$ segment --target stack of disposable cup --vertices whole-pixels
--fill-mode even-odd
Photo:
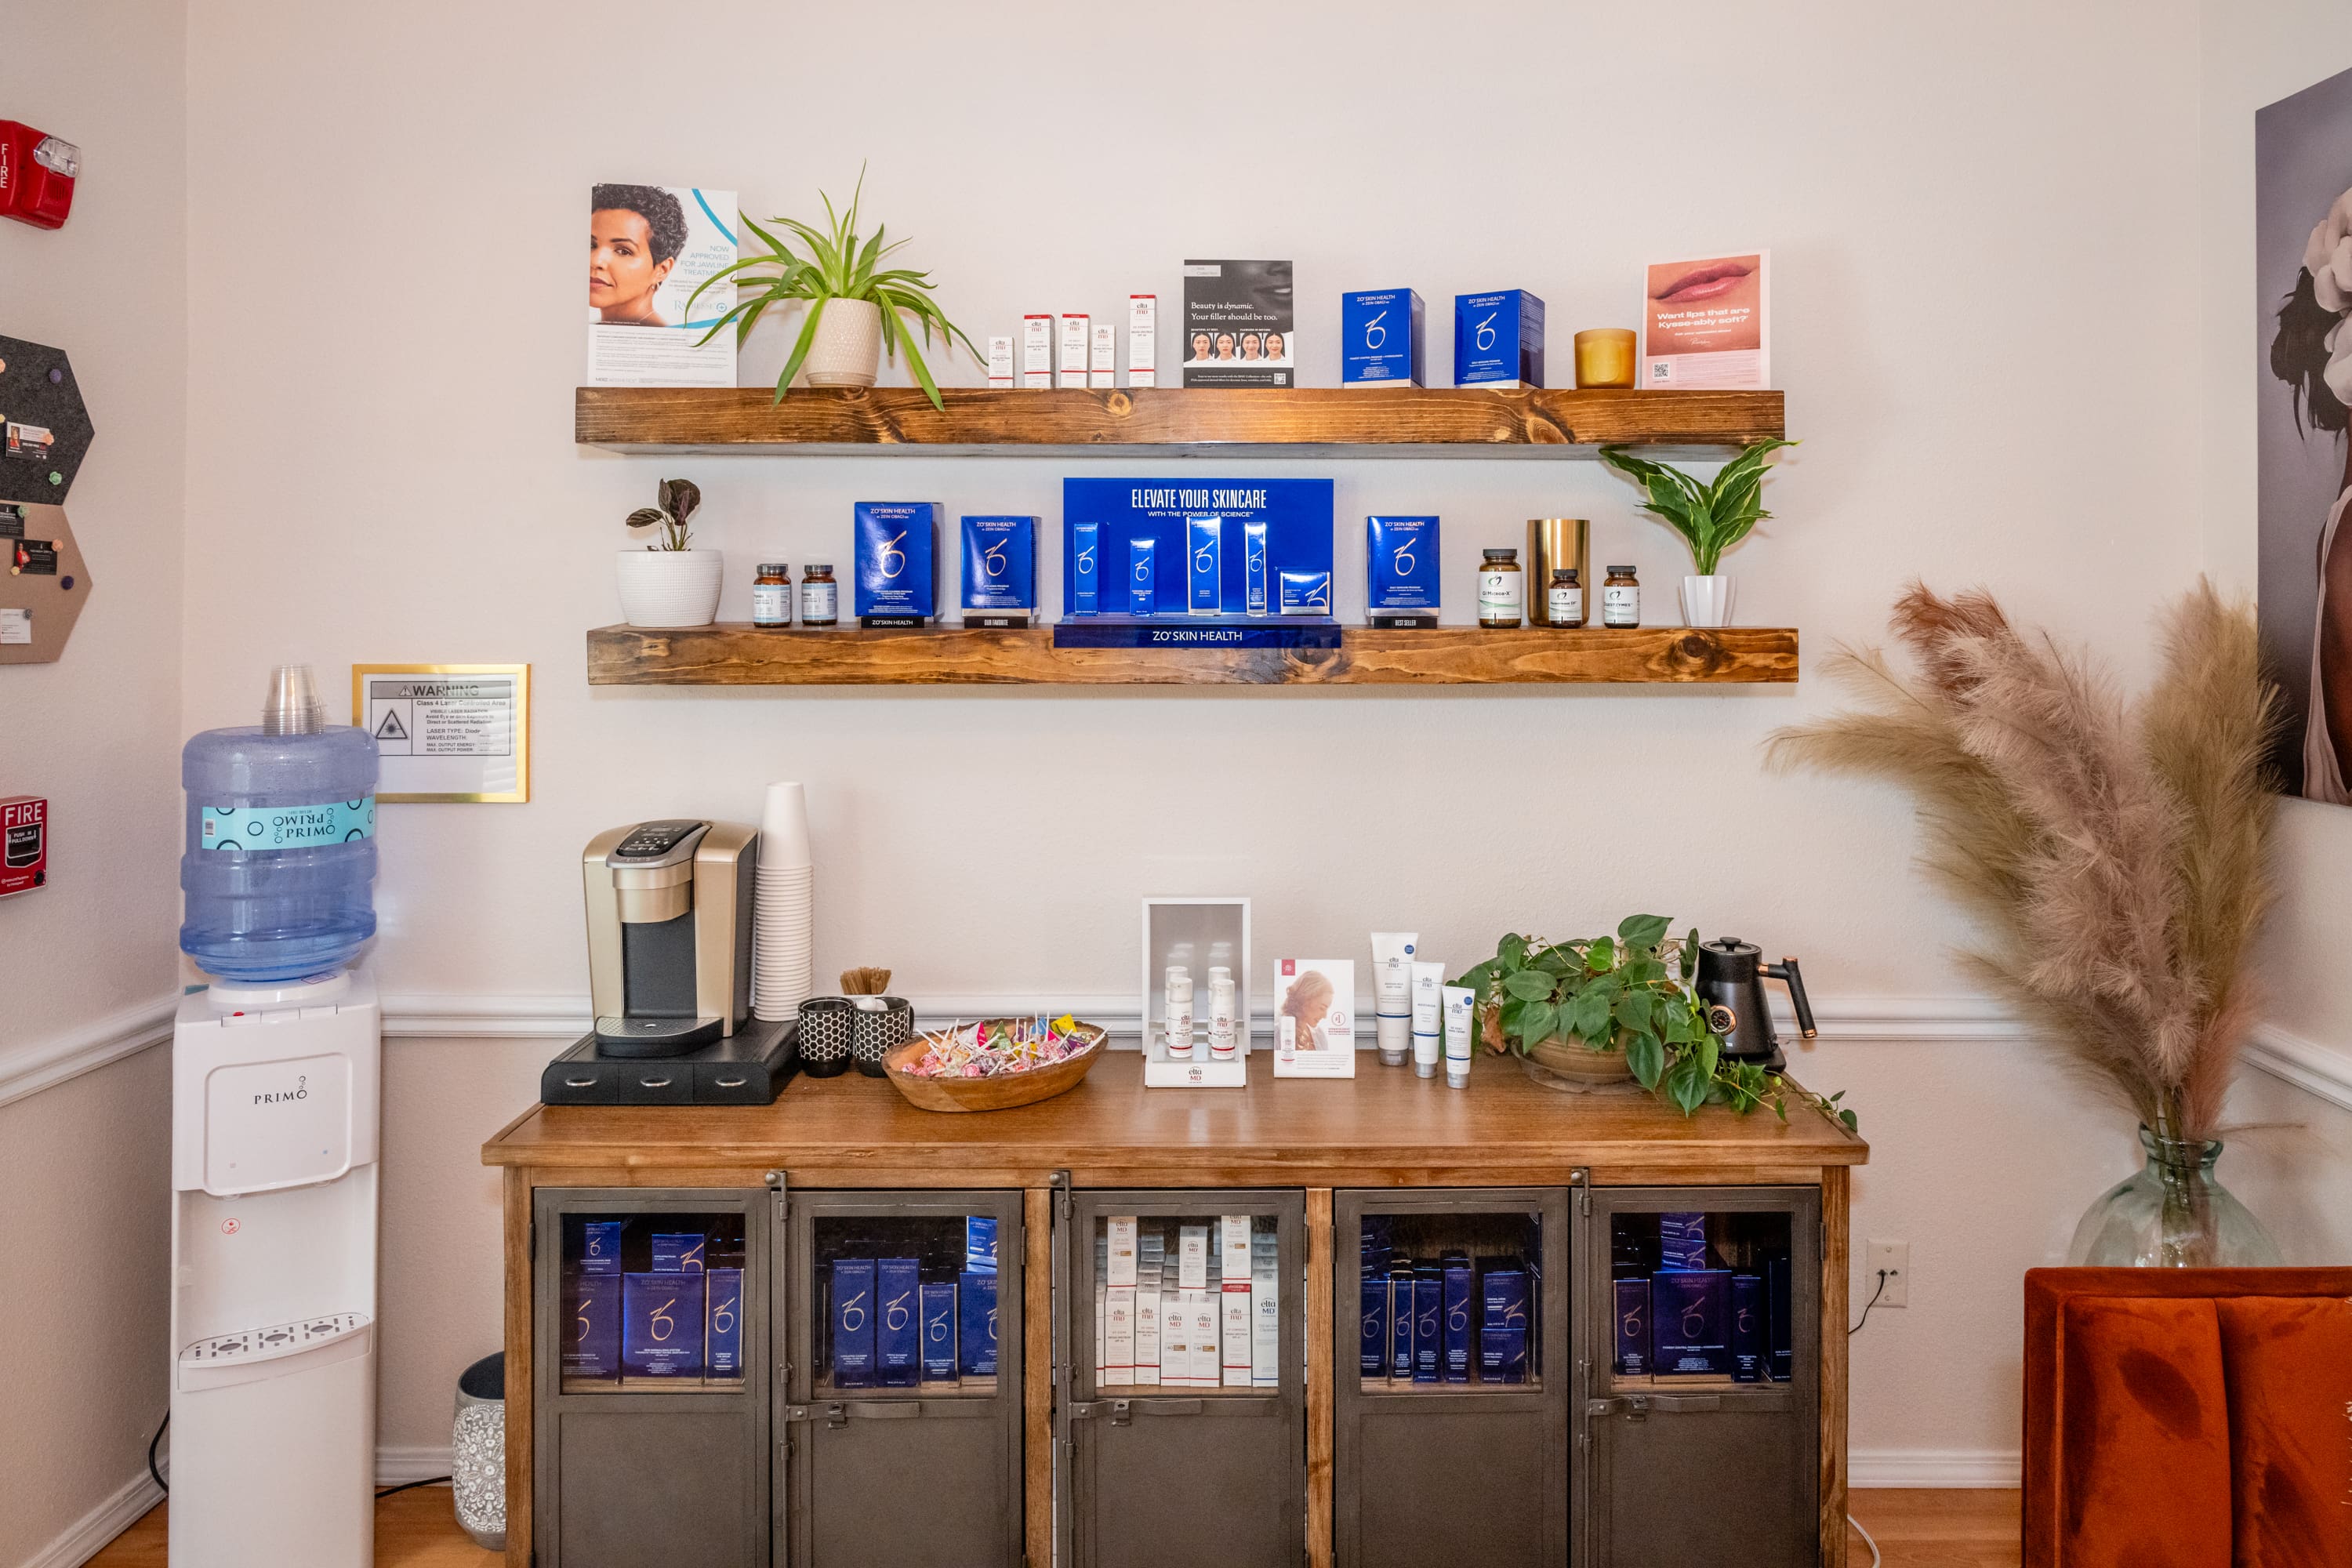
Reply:
[[[801,1004],[813,994],[813,873],[803,787],[800,783],[772,783],[768,788],[762,820],[754,912],[753,1016],[766,1022],[795,1019]]]

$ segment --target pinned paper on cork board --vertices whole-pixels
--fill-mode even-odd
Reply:
[[[520,804],[529,802],[530,668],[529,664],[389,664],[353,666],[352,721],[374,737],[382,763],[378,802]]]

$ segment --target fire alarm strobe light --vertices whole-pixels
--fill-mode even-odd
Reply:
[[[80,157],[79,147],[19,121],[0,121],[0,214],[39,227],[57,229],[65,223],[71,208]]]

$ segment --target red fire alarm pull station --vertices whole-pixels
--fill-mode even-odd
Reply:
[[[0,214],[43,228],[57,229],[66,222],[72,204],[80,155],[79,147],[21,122],[0,120]]]
[[[37,889],[46,884],[47,802],[43,797],[16,796],[0,798],[0,897]]]

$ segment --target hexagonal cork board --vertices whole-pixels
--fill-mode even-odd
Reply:
[[[58,659],[90,590],[89,572],[61,507],[0,502],[0,664],[49,662]]]
[[[54,506],[63,503],[95,432],[64,351],[55,348],[0,335],[0,501]]]

